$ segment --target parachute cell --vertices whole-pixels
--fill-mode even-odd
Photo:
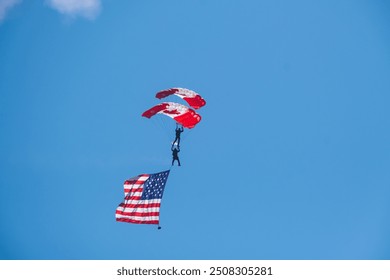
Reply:
[[[173,119],[184,127],[189,128],[193,128],[201,120],[201,116],[191,109],[181,104],[176,103],[172,102],[164,102],[149,109],[142,114],[143,117],[150,118],[157,114],[163,114]]]
[[[155,97],[161,99],[171,95],[175,95],[178,96],[186,101],[192,108],[197,109],[198,109],[206,104],[206,101],[197,93],[191,90],[183,88],[171,88],[158,92]]]

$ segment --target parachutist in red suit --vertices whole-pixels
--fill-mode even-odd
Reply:
[[[179,146],[175,146],[173,144],[171,148],[172,154],[172,166],[174,165],[174,161],[177,160],[178,162],[178,166],[181,166],[180,161],[178,155],[178,154],[180,151],[180,150]]]
[[[178,124],[176,124],[176,130],[175,128],[176,136],[174,142],[171,144],[174,145],[177,141],[178,148],[180,145],[180,136],[181,134],[184,130],[182,126],[180,127],[179,128]]]

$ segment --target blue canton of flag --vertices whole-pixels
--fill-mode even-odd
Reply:
[[[161,199],[162,197],[165,186],[169,173],[169,171],[166,171],[158,173],[154,174],[151,174],[149,178],[145,183],[144,185],[144,189],[142,193],[141,200],[146,199]]]

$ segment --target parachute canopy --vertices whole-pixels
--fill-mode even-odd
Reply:
[[[164,102],[149,109],[142,114],[143,117],[151,118],[153,116],[157,114],[163,114],[173,119],[184,127],[191,129],[201,120],[201,116],[191,109],[184,105],[172,102]]]
[[[178,96],[186,101],[192,108],[197,109],[198,109],[206,104],[206,101],[197,93],[191,90],[183,88],[172,88],[160,91],[156,94],[156,98],[157,98],[161,99],[173,94],[174,95]]]

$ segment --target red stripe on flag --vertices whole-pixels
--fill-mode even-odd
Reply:
[[[159,212],[147,212],[143,213],[135,212],[124,212],[117,210],[116,213],[117,214],[125,216],[129,216],[142,217],[157,217],[159,216]]]
[[[125,180],[124,185],[141,185],[149,178],[147,178],[140,180],[136,180],[126,181]]]
[[[136,220],[128,218],[116,218],[116,221],[123,222],[127,222],[139,224],[159,224],[159,221],[157,220],[148,221],[142,220]]]
[[[120,206],[126,208],[152,208],[159,207],[162,205],[159,203],[141,204],[131,204],[121,203]]]
[[[125,197],[125,201],[137,200],[137,201],[141,200],[141,196],[137,196],[139,195],[135,196],[127,196]]]
[[[125,187],[125,192],[129,193],[130,192],[134,193],[135,192],[141,192],[142,194],[143,188],[141,187],[139,188],[132,188],[126,189]]]

